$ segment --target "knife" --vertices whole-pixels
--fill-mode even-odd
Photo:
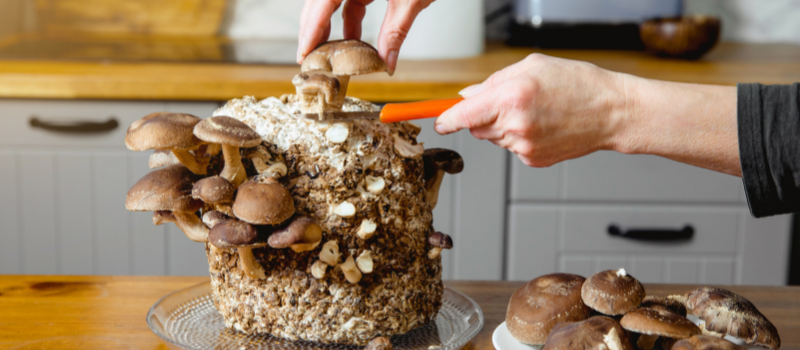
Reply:
[[[414,102],[402,103],[386,103],[379,111],[373,112],[325,112],[321,121],[349,121],[361,119],[378,119],[383,123],[391,123],[419,119],[437,117],[442,113],[464,99],[462,98],[451,98],[449,99],[438,99]],[[318,113],[302,114],[306,118],[320,121]]]

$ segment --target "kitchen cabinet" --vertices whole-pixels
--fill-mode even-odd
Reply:
[[[506,249],[506,279],[527,280],[542,274],[557,271],[589,275],[601,270],[624,268],[643,282],[661,283],[745,284],[785,285],[787,273],[791,219],[789,215],[760,219],[753,219],[749,212],[740,178],[722,174],[648,155],[626,155],[610,152],[600,152],[543,169],[528,168],[513,156],[511,160]],[[637,240],[610,235],[609,229],[612,225],[622,229],[655,229],[679,231],[688,226],[694,230],[691,239],[658,241]]]
[[[218,107],[217,103],[86,101],[0,100],[0,118],[5,125],[0,131],[0,220],[3,224],[0,235],[0,274],[65,274],[206,275],[207,269],[204,248],[190,241],[173,225],[153,226],[150,213],[128,213],[124,207],[124,199],[130,186],[149,171],[147,163],[150,152],[130,152],[124,145],[125,130],[130,123],[149,113],[162,110],[187,112],[200,116],[209,116]],[[103,123],[113,118],[119,125],[111,130],[82,134],[48,130],[30,125],[31,118],[36,118],[51,126],[64,126],[80,122]]]

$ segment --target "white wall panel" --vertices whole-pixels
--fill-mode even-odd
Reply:
[[[20,153],[21,212],[22,218],[22,246],[23,258],[22,273],[29,274],[50,274],[59,273],[59,238],[56,231],[55,192],[54,187],[55,179],[54,158],[52,153],[42,152]]]
[[[92,160],[89,152],[57,154],[55,156],[57,174],[56,185],[56,206],[58,221],[58,228],[60,235],[59,255],[60,259],[61,273],[66,274],[86,275],[94,273],[94,231],[92,227],[94,208],[92,197],[93,192],[92,179]]]
[[[127,175],[128,171],[127,151],[118,152],[97,154],[93,157],[94,167],[93,171],[94,177],[95,193],[94,197],[96,208],[95,224],[96,234],[95,254],[97,258],[97,264],[96,273],[106,275],[131,274],[131,243],[129,239],[129,215],[125,207],[125,199],[129,188]]]
[[[17,175],[19,171],[17,164],[17,158],[15,154],[11,152],[0,153],[0,223],[2,223],[2,229],[0,229],[0,241],[3,242],[0,246],[0,274],[13,274],[20,273],[22,254],[20,240],[20,231],[18,206],[19,200],[18,191],[19,179]]]
[[[128,214],[130,222],[130,233],[131,251],[133,264],[131,273],[138,275],[165,275],[167,271],[166,256],[167,227],[175,224],[169,223],[156,227],[152,222],[152,212],[132,212]],[[148,159],[151,152],[140,152],[142,153],[129,154],[127,158],[129,171],[128,180],[128,188],[151,171],[148,166]]]

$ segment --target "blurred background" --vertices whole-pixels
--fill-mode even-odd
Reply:
[[[127,189],[147,172],[149,152],[136,153],[126,150],[123,142],[126,126],[150,112],[165,110],[207,117],[228,99],[252,94],[260,98],[294,92],[290,77],[299,72],[294,60],[302,1],[260,0],[0,0],[0,189],[0,274],[207,275],[204,248],[188,240],[174,225],[152,226],[150,213],[129,213],[123,208]],[[434,134],[431,120],[425,120],[420,138],[427,147],[446,147],[462,153],[466,166],[462,174],[446,177],[435,213],[435,228],[452,234],[456,248],[443,254],[444,278],[471,280],[527,280],[556,270],[587,275],[603,269],[624,267],[643,282],[778,285],[800,283],[800,251],[791,215],[756,220],[750,217],[740,179],[651,156],[601,152],[544,169],[528,168],[510,154],[464,132],[444,137]],[[401,52],[396,76],[355,77],[350,83],[352,95],[377,102],[405,101],[456,96],[457,91],[534,52],[588,61],[609,69],[657,79],[731,85],[737,82],[791,83],[800,79],[800,0],[438,0],[420,14]],[[649,42],[640,29],[653,22],[663,36],[700,42],[678,53]],[[364,21],[364,41],[375,42],[387,2],[374,1]],[[334,15],[331,39],[341,38],[341,15]],[[670,24],[650,20],[658,18],[685,18]]]

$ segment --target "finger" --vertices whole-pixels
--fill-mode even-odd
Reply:
[[[305,14],[299,44],[297,55],[297,59],[298,63],[302,63],[303,58],[307,55],[319,44],[327,40],[329,33],[330,22],[333,14],[341,4],[343,0],[317,0],[315,1],[310,1],[306,3],[307,11]]]
[[[502,91],[505,86],[500,86],[485,90],[481,93],[465,99],[449,109],[440,115],[435,122],[434,128],[437,133],[442,134],[449,134],[464,129],[470,129],[477,128],[488,125],[494,122],[499,114],[497,106],[499,101],[503,98]]]
[[[361,39],[362,31],[362,22],[366,12],[366,6],[373,1],[371,0],[346,0],[342,14],[344,23],[344,39]]]
[[[412,25],[414,20],[421,10],[428,6],[432,0],[389,0],[387,9],[384,20],[381,27],[378,39],[378,50],[381,57],[387,64],[387,71],[391,76],[396,68],[398,53]]]

